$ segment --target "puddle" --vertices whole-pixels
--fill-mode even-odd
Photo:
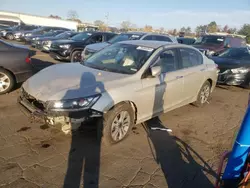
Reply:
[[[50,144],[42,144],[42,148],[46,148],[50,147]]]
[[[26,131],[32,128],[30,127],[23,127],[18,130],[17,131],[17,132],[21,132]]]
[[[39,127],[43,130],[48,129],[50,127],[46,124],[42,125]]]

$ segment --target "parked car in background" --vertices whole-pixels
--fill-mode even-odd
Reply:
[[[2,40],[0,40],[0,94],[4,94],[9,92],[13,89],[16,84],[24,81],[32,75],[32,69],[30,57],[30,51],[26,46],[13,44],[12,43],[8,43]]]
[[[24,32],[20,38],[20,40],[28,43],[32,40],[31,39],[35,37],[36,36],[40,36],[51,31],[59,30],[70,31],[70,30],[66,28],[56,27],[40,27],[40,28],[30,31]]]
[[[232,47],[242,47],[246,46],[246,41],[245,36],[229,34],[218,34],[214,33],[216,34],[210,34],[204,35],[198,38],[194,44],[193,46],[197,48],[202,52],[204,52],[208,55],[218,54],[225,50],[226,49]]]
[[[178,37],[177,39],[178,43],[182,44],[191,45],[195,43],[196,39],[192,38]]]
[[[250,50],[246,47],[243,47],[239,48],[230,48],[225,51],[217,56],[215,56],[209,57],[217,64],[220,71],[218,79],[218,83],[220,84],[235,85],[242,86],[246,88],[250,88]]]
[[[23,25],[20,25],[8,28],[2,31],[1,32],[3,37],[9,40],[11,40],[15,39],[15,34],[18,34],[22,32],[23,31],[27,30],[29,31],[37,28],[38,26],[27,25],[21,24]]]
[[[34,30],[40,28],[40,26],[27,25],[25,26],[21,29],[17,31],[13,32],[14,36],[14,39],[20,41],[21,39],[21,37],[24,33],[33,31]]]
[[[5,25],[0,24],[0,32],[9,28],[11,26]],[[0,36],[1,38],[1,34]]]
[[[126,33],[122,33],[118,35],[106,42],[95,44],[93,44],[87,45],[83,52],[82,51],[81,58],[82,60],[86,59],[98,51],[99,51],[104,48],[118,42],[128,40],[148,40],[163,41],[177,43],[179,42],[173,36],[169,35],[157,34],[153,33],[137,32],[128,32]]]
[[[66,133],[78,128],[82,122],[92,118],[96,118],[98,129],[98,138],[109,144],[117,143],[126,138],[134,125],[143,122],[161,114],[191,103],[200,106],[207,104],[208,98],[213,91],[216,85],[218,73],[215,63],[209,59],[196,49],[190,46],[158,41],[131,40],[117,43],[107,47],[89,58],[84,63],[62,64],[54,65],[43,70],[26,81],[23,85],[19,99],[19,103],[24,110],[29,113],[43,118],[49,124],[59,126]]]
[[[30,42],[32,47],[36,47],[38,45],[36,44],[40,44],[40,39],[43,39],[49,37],[53,37],[57,36],[57,35],[62,33],[66,31],[63,30],[55,30],[48,32],[42,35],[35,35],[29,38],[32,40]]]
[[[65,39],[70,39],[74,36],[80,33],[72,31],[66,31],[64,32],[59,34],[55,36],[47,37],[45,37],[38,39],[36,44],[35,48],[42,50],[40,51],[48,52],[50,51],[50,47],[53,41]]]
[[[115,33],[107,32],[83,32],[76,35],[69,40],[60,40],[52,42],[50,50],[50,56],[55,59],[64,61],[79,62],[81,61],[81,54],[84,49],[87,45],[95,43],[99,43],[107,41],[114,37],[116,35]]]

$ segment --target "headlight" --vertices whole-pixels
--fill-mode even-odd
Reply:
[[[27,33],[27,34],[24,35],[26,36],[31,36],[32,34],[31,33]]]
[[[211,56],[216,53],[213,51],[209,51],[208,49],[207,54],[207,55]]]
[[[50,41],[44,41],[43,44],[44,45],[50,46],[52,42]]]
[[[235,74],[241,74],[242,73],[243,74],[249,72],[249,69],[248,68],[240,67],[242,68],[231,69],[231,72]]]
[[[70,45],[68,44],[64,45],[59,45],[59,47],[65,49],[69,49]]]
[[[77,111],[87,109],[89,108],[96,103],[96,102],[100,97],[100,95],[95,95],[97,96],[85,97],[87,98],[72,99],[68,100],[54,101],[49,102],[48,108],[53,111]]]

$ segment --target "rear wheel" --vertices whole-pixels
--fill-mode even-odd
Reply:
[[[15,80],[12,74],[4,69],[0,69],[0,95],[3,94],[10,92],[14,87],[15,85]]]
[[[71,58],[71,62],[81,62],[81,51],[74,51],[72,54]]]
[[[209,81],[206,81],[202,86],[199,92],[197,97],[197,101],[193,103],[195,106],[200,107],[204,106],[207,102],[208,103],[209,98],[211,93],[211,85]]]
[[[13,40],[14,39],[14,35],[12,34],[7,34],[6,37],[8,40]]]
[[[131,130],[134,125],[134,112],[131,106],[127,103],[123,103],[116,106],[106,114],[98,121],[97,134],[98,139],[104,143],[104,144],[109,145],[115,144],[125,139],[129,134]]]

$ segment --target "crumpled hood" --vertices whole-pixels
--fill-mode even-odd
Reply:
[[[102,43],[91,44],[86,47],[88,49],[91,51],[97,52],[98,51],[99,51],[104,48],[110,45],[112,45],[106,42],[102,42]]]
[[[72,99],[82,97],[91,96],[96,94],[105,92],[107,88],[111,86],[111,83],[117,82],[129,76],[129,75],[108,72],[90,68],[83,65],[79,63],[73,63],[69,64],[61,64],[53,65],[44,69],[31,77],[23,85],[23,89],[29,94],[39,100],[44,101],[68,99]]]

